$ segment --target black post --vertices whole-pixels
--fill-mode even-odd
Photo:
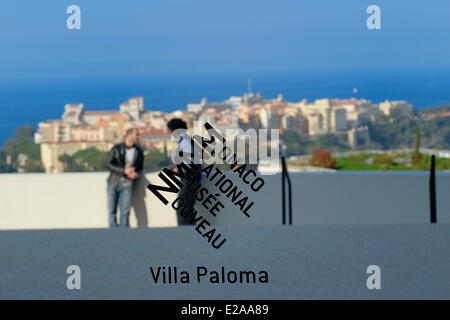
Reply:
[[[286,223],[286,219],[285,196],[285,169],[284,165],[285,159],[284,157],[281,157],[282,171],[281,175],[282,193],[282,224],[285,225]]]
[[[436,203],[436,190],[435,169],[435,156],[433,155],[432,154],[431,159],[430,175],[429,182],[430,203],[430,221],[431,223],[435,223],[437,222]]]
[[[284,165],[285,178],[286,178],[288,185],[288,218],[289,216],[288,223],[290,225],[292,225],[292,187],[288,170],[286,162],[284,161],[283,165]]]
[[[292,187],[289,175],[287,168],[287,165],[284,157],[281,158],[282,164],[282,210],[283,218],[282,216],[283,225],[286,224],[286,210],[285,203],[286,199],[285,194],[285,182],[287,179],[288,187],[288,211],[289,217],[288,224],[292,226]]]

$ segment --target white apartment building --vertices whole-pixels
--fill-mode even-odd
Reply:
[[[35,143],[51,143],[63,141],[71,141],[71,128],[72,124],[59,120],[52,120],[54,121],[47,120],[47,121],[39,123],[38,131],[35,135]]]
[[[203,98],[199,104],[187,104],[187,108],[188,112],[199,113],[203,111],[205,106],[207,103],[207,99],[205,98]]]
[[[140,119],[141,115],[144,111],[144,101],[143,97],[138,96],[140,97],[135,97],[131,98],[126,102],[120,104],[119,108],[121,113],[129,116],[132,121],[136,121]]]
[[[84,111],[84,104],[66,104],[64,108],[65,108],[65,110],[62,116],[62,121],[70,123],[79,123],[81,120],[82,115]]]
[[[112,118],[117,116],[120,115],[120,111],[110,110],[102,110],[98,111],[84,111],[81,118],[83,123],[87,124],[88,125],[95,125],[99,123],[99,122],[103,122],[111,120]]]

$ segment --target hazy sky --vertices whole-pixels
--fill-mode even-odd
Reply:
[[[0,7],[0,79],[91,77],[98,76],[132,76],[179,72],[186,73],[204,73],[305,70],[411,67],[431,67],[450,68],[450,2],[446,0],[423,1],[399,0],[223,0],[130,0],[126,1],[80,0],[42,0],[36,1],[2,0]],[[382,30],[369,31],[366,27],[366,8],[371,4],[380,5]],[[66,8],[73,3],[81,7],[81,30],[67,30],[66,25]]]

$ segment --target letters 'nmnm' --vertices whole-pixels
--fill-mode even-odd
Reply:
[[[168,201],[159,191],[173,193],[178,193],[180,189],[183,185],[178,180],[174,179],[175,183],[174,183],[166,176],[165,171],[170,169],[165,168],[162,173],[161,171],[158,175],[166,184],[165,186],[163,185],[158,185],[150,184],[146,187],[165,205],[169,204],[168,203]]]

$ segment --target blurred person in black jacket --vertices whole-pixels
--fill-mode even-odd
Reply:
[[[120,227],[129,227],[129,215],[133,194],[133,184],[143,173],[143,162],[144,158],[143,151],[137,144],[139,141],[139,133],[137,129],[132,128],[127,130],[125,137],[125,142],[115,145],[108,153],[106,161],[106,165],[110,173],[107,182],[107,202],[109,222],[109,227],[117,227],[116,213],[118,203],[120,208]]]

